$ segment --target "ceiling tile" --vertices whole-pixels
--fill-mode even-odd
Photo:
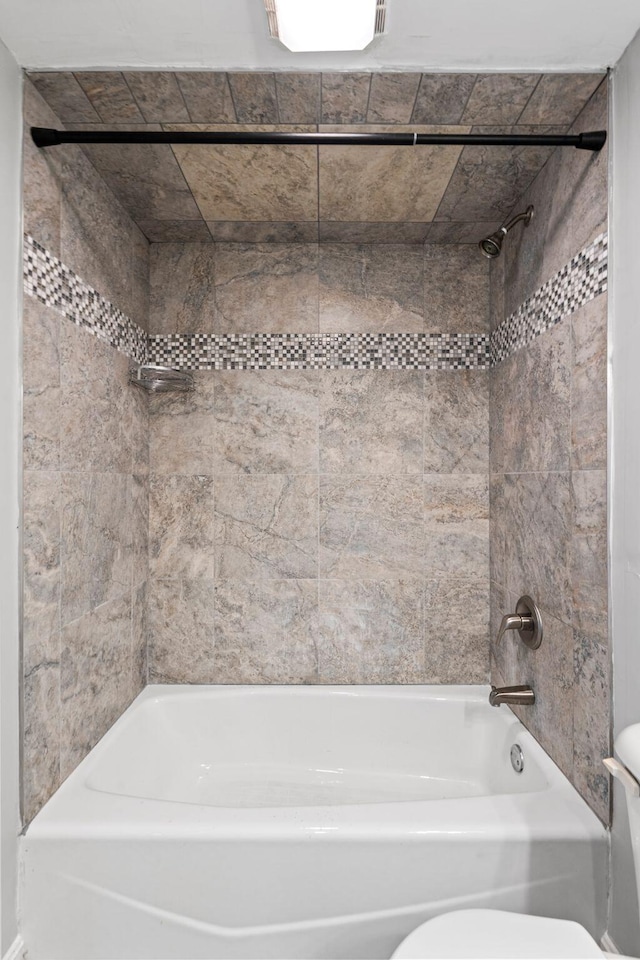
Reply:
[[[401,123],[408,124],[411,120],[421,75],[413,73],[381,73],[372,75],[367,117],[369,123],[381,122],[386,123]]]
[[[124,77],[131,91],[144,118],[148,122],[187,122],[190,118],[175,76],[171,73],[155,71],[151,72],[143,71],[125,73]]]
[[[320,119],[320,74],[314,74],[282,73],[275,76],[279,118],[281,123],[318,123]]]
[[[175,145],[174,151],[203,216],[208,221],[317,221],[318,201],[317,172],[317,148],[312,146],[245,145]],[[284,128],[268,125],[235,126],[235,130],[278,131]],[[199,127],[199,129],[229,130],[229,126],[219,127]],[[310,131],[309,127],[294,126],[287,130]],[[175,129],[186,129],[176,124]]]
[[[278,114],[274,73],[229,73],[228,78],[238,122],[243,123],[278,123]]]
[[[310,243],[318,240],[318,224],[314,221],[284,222],[212,221],[208,225],[213,240],[217,242],[248,243],[268,243],[272,242],[285,243]]]
[[[587,101],[604,78],[599,74],[549,74],[542,77],[538,85],[520,119],[519,123],[536,124],[569,124],[573,122]]]
[[[472,92],[476,78],[475,74],[422,74],[412,118],[413,123],[428,124],[456,124],[460,122],[468,100]]]
[[[175,74],[179,86],[186,104],[191,120],[196,123],[232,123],[236,121],[236,116],[226,74],[221,72],[195,72],[180,72]],[[168,118],[163,122],[172,122]]]
[[[142,122],[144,119],[122,74],[118,73],[97,71],[76,73],[75,76],[103,122]]]
[[[518,75],[504,74],[479,75],[463,114],[463,122],[474,124],[513,124],[517,122],[540,78],[537,74]]]
[[[62,123],[71,122],[86,122],[99,121],[100,118],[73,73],[63,73],[51,72],[49,73],[29,73],[29,77],[40,94]]]
[[[137,224],[146,237],[151,242],[212,242],[211,236],[205,222],[201,219],[195,220],[168,220],[138,219]]]
[[[319,226],[319,241],[343,243],[423,244],[430,233],[431,223],[411,222],[398,223],[388,222],[352,222],[320,221]]]
[[[367,73],[322,73],[322,102],[321,119],[323,123],[356,123],[365,122],[367,113],[371,75]]]
[[[386,146],[333,146],[320,148],[320,220],[379,222],[429,221],[433,219],[462,149],[456,146],[421,146],[417,148]],[[396,132],[453,132],[458,133],[469,132],[467,127],[430,127],[410,128],[398,127]],[[356,127],[359,132],[375,132],[375,127]],[[335,131],[336,127],[322,127],[328,131]],[[342,126],[341,130],[355,129]]]

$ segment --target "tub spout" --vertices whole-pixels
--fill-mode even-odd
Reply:
[[[489,696],[489,701],[492,706],[498,706],[502,704],[512,705],[533,705],[535,702],[535,695],[532,689],[526,685],[507,686],[498,688],[493,685]]]

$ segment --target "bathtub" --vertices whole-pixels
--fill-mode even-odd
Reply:
[[[21,917],[30,960],[121,958],[388,958],[402,938],[418,924],[446,910],[492,907],[577,920],[598,939],[604,928],[607,840],[603,827],[562,774],[507,708],[490,708],[487,687],[444,686],[366,687],[176,687],[148,686],[34,819],[21,841]],[[514,772],[509,749],[517,742],[524,753],[524,772]]]

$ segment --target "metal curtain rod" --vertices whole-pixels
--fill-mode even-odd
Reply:
[[[37,127],[31,127],[31,137],[38,148],[70,143],[172,144],[295,144],[318,145],[389,145],[402,146],[435,145],[530,146],[571,147],[593,151],[600,151],[606,142],[606,131],[593,131],[576,134],[462,134],[440,133],[313,133],[250,132],[154,131],[92,130],[76,131]]]

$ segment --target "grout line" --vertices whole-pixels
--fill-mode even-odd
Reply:
[[[515,121],[515,125],[518,125],[520,123],[521,119],[529,105],[541,82],[545,75],[544,73],[539,76],[537,81],[534,86],[527,100],[518,117]]]

